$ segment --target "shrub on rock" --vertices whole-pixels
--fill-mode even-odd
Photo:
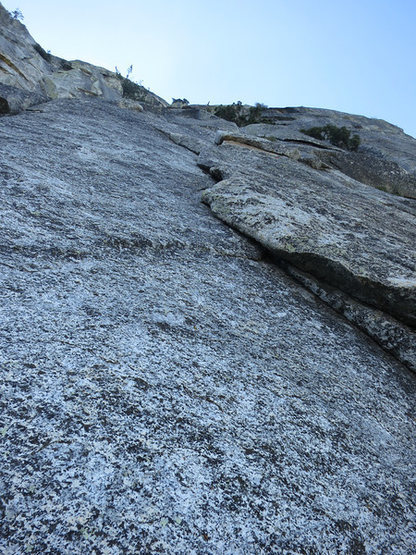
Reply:
[[[335,146],[352,151],[356,151],[360,144],[360,137],[355,133],[351,138],[351,131],[344,126],[340,127],[329,124],[322,127],[312,127],[308,129],[302,129],[301,132],[318,140],[326,140]]]

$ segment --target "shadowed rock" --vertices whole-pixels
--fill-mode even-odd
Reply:
[[[28,92],[18,88],[0,84],[0,114],[15,114],[34,105],[39,104],[47,100],[46,96],[39,93]]]

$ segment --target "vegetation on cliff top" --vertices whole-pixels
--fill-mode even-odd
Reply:
[[[143,101],[146,99],[147,91],[142,85],[131,80],[129,77],[133,69],[133,65],[130,65],[127,71],[127,75],[124,77],[120,72],[116,66],[115,71],[117,76],[121,82],[122,87],[123,97],[138,101]]]
[[[215,115],[221,118],[235,123],[239,126],[245,126],[254,123],[262,123],[266,121],[262,117],[262,110],[268,107],[263,104],[256,103],[256,105],[248,108],[239,101],[230,105],[221,105],[216,107],[214,111]]]

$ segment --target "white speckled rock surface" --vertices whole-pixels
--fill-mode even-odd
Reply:
[[[355,180],[330,166],[315,168],[299,151],[295,157],[293,150],[272,141],[255,139],[248,134],[217,133],[217,146],[205,147],[199,154],[199,165],[220,181],[203,192],[203,198],[217,216],[234,228],[257,241],[276,257],[295,266],[301,271],[310,273],[321,282],[338,289],[364,305],[360,316],[351,318],[377,341],[416,371],[416,200],[401,198]],[[363,315],[369,308],[374,310],[369,317]],[[396,331],[386,333],[392,324]],[[328,304],[339,305],[336,299]],[[387,315],[381,318],[377,311]]]
[[[197,155],[168,139],[169,132],[191,136],[195,145],[213,143],[218,122],[132,112],[94,99],[53,101],[34,111],[0,119],[1,293],[0,480],[0,549],[1,553],[233,553],[413,553],[416,542],[415,509],[415,375],[263,257],[263,250],[216,219],[200,200],[201,190],[212,186],[212,179],[197,168]]]

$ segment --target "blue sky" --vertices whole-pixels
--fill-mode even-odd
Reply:
[[[123,74],[133,64],[132,78],[166,99],[185,97],[193,103],[229,103],[240,100],[244,103],[262,102],[270,106],[310,106],[328,108],[385,119],[403,128],[416,138],[416,0],[259,0],[255,1],[238,0],[165,0],[143,1],[71,0],[58,2],[54,0],[3,0],[3,5],[10,10],[20,8],[24,16],[24,22],[32,35],[45,49],[68,59],[80,59],[112,69],[117,66]]]

